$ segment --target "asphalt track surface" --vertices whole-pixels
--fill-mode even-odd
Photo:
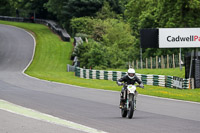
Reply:
[[[33,38],[25,31],[11,26],[0,25],[0,99],[2,99],[21,106],[32,109],[67,120],[100,130],[112,133],[130,132],[141,133],[195,133],[199,133],[200,129],[200,104],[196,103],[186,102],[181,101],[164,99],[139,95],[137,102],[137,108],[133,119],[121,118],[120,111],[118,107],[119,103],[119,92],[106,91],[74,86],[55,83],[40,80],[26,76],[22,72],[32,58],[34,46]],[[66,129],[67,132],[77,132],[76,130]],[[2,122],[2,118],[0,116],[0,123]],[[0,111],[0,114],[5,112]]]

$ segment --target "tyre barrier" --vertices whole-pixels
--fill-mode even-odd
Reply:
[[[190,79],[185,79],[173,76],[157,75],[148,75],[136,73],[136,76],[140,79],[142,80],[143,84],[157,86],[167,87],[170,88],[185,89],[189,89],[191,85],[190,84]],[[127,74],[126,72],[116,71],[109,71],[99,70],[85,69],[77,67],[75,67],[75,76],[82,78],[89,79],[96,79],[107,80],[116,81]]]
[[[60,27],[59,26],[57,23],[51,20],[37,19],[35,19],[34,22],[35,23],[43,24],[48,26],[52,31],[60,36],[63,41],[67,41],[70,42],[70,37],[71,39],[70,35],[65,31],[67,30],[65,30]],[[31,19],[19,17],[14,17],[4,16],[0,16],[0,20],[10,21],[21,22],[32,22]]]

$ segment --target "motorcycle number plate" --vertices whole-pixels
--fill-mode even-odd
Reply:
[[[128,90],[132,93],[134,93],[136,89],[137,88],[133,85],[128,85]]]

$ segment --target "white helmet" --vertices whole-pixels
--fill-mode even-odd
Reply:
[[[135,77],[135,70],[131,68],[129,68],[128,71],[128,76],[131,80],[132,79]]]

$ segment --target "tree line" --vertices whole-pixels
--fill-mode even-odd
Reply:
[[[28,17],[35,12],[37,18],[56,20],[63,27],[73,36],[81,36],[84,40],[86,37],[89,41],[78,47],[75,52],[76,56],[78,56],[81,66],[96,68],[123,68],[127,66],[126,63],[140,58],[140,29],[145,28],[168,28],[200,27],[200,1],[198,0],[0,0],[0,15],[4,15],[13,16],[18,15],[24,17]],[[150,48],[141,50],[144,58],[166,55],[178,54],[179,49],[163,49]],[[191,49],[182,49],[183,54],[189,51]]]

